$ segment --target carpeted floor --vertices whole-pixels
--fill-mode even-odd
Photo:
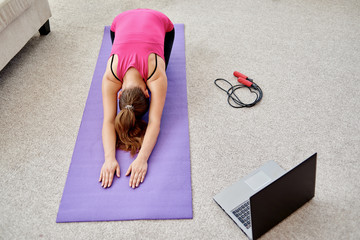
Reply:
[[[360,63],[360,1],[316,1],[302,0],[292,1],[274,0],[264,1],[242,0],[220,1],[209,0],[159,1],[93,1],[49,0],[53,16],[50,20],[51,32],[48,36],[35,35],[0,73],[0,177],[1,181],[0,200],[0,239],[247,239],[242,232],[212,199],[216,193],[269,160],[274,160],[287,170],[318,151],[318,166],[315,198],[263,236],[263,239],[359,239],[360,195],[360,123],[359,119]],[[56,217],[85,103],[100,47],[103,29],[120,12],[135,8],[151,8],[164,12],[176,23],[185,23],[188,97],[194,219],[188,220],[102,222],[55,224]],[[214,78],[222,77],[236,82],[232,74],[235,69],[253,78],[264,91],[264,98],[257,106],[247,109],[233,109],[226,103],[226,95],[213,85]]]

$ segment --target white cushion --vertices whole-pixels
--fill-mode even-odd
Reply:
[[[34,0],[0,0],[0,32],[4,29],[15,19],[20,15],[27,9],[28,9],[33,1]]]

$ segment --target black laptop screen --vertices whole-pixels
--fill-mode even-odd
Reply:
[[[316,153],[263,189],[251,197],[250,196],[252,227],[253,237],[255,239],[259,237],[299,208],[313,197],[315,192],[316,164],[316,159],[317,155]]]

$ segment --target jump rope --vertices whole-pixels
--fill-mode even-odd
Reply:
[[[227,100],[230,106],[234,108],[252,107],[262,100],[263,93],[260,87],[249,78],[245,75],[237,71],[233,73],[235,77],[237,77],[240,84],[234,85],[231,84],[228,80],[221,78],[217,78],[214,82],[215,85],[223,91],[227,93],[228,97]],[[242,88],[248,88],[250,92],[255,94],[256,96],[256,100],[251,103],[246,103],[242,102],[235,92]],[[217,82],[225,82],[231,87],[227,90],[219,86]]]

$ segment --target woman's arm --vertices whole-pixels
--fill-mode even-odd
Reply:
[[[102,133],[103,146],[104,150],[105,157],[105,161],[101,169],[99,181],[103,182],[102,183],[102,187],[106,188],[111,186],[113,179],[115,171],[119,178],[120,176],[120,168],[117,161],[115,156],[116,150],[116,134],[114,124],[114,120],[116,115],[117,109],[117,93],[121,87],[121,83],[117,82],[113,78],[107,71],[104,75],[102,82],[102,89],[103,105],[104,115]]]
[[[149,117],[148,126],[144,138],[143,144],[139,153],[138,157],[147,161],[157,141],[157,138],[160,131],[160,127],[163,109],[165,102],[167,87],[167,80],[166,75],[148,84],[149,89],[151,92],[151,100],[149,113]]]
[[[147,83],[148,87],[151,92],[151,99],[149,113],[149,121],[141,148],[137,157],[130,166],[126,174],[128,176],[131,171],[131,175],[129,183],[130,187],[134,188],[139,186],[140,182],[143,182],[147,171],[147,162],[155,146],[160,130],[160,126],[162,114],[165,102],[167,87],[167,78],[164,70],[159,69],[160,73],[156,74],[159,77]]]

